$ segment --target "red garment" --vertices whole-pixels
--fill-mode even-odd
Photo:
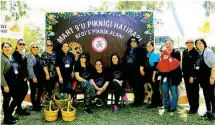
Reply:
[[[180,63],[177,59],[170,57],[167,59],[165,59],[161,58],[161,59],[158,63],[156,68],[161,72],[169,72],[173,70],[174,70],[180,66]]]

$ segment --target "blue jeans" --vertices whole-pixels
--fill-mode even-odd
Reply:
[[[175,109],[177,109],[178,99],[178,86],[176,85],[172,85],[172,80],[171,78],[167,78],[167,80],[162,82],[162,91],[164,99],[164,108],[167,109],[169,108],[177,110]],[[170,96],[169,91],[171,91],[172,99],[173,100],[170,100]]]

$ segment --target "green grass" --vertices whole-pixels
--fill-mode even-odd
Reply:
[[[173,125],[206,125],[210,125],[214,124],[214,121],[210,121],[202,119],[198,114],[194,115],[187,115],[185,112],[187,107],[179,107],[177,112],[173,113],[164,112],[164,110],[159,108],[155,109],[147,109],[146,106],[139,107],[137,108],[129,106],[123,106],[121,111],[117,113],[113,113],[111,109],[112,109],[111,106],[103,107],[98,107],[94,108],[96,112],[92,115],[87,114],[83,112],[83,106],[82,104],[77,107],[77,116],[75,120],[71,122],[64,122],[61,117],[60,115],[57,120],[58,121],[51,122],[47,122],[45,121],[43,112],[37,112],[31,111],[31,115],[26,117],[22,116],[18,122],[17,121],[17,125],[65,125],[69,124],[76,125]]]

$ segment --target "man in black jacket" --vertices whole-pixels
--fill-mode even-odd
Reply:
[[[190,107],[190,111],[189,109],[188,114],[193,114],[197,113],[199,106],[199,85],[197,81],[196,83],[195,76],[195,64],[197,60],[198,56],[198,52],[194,46],[194,41],[189,39],[186,42],[187,49],[183,51],[182,66],[183,75],[185,83],[187,94],[188,99]]]

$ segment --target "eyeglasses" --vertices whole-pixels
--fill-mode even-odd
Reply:
[[[18,43],[19,46],[25,46],[25,43]]]
[[[49,47],[53,47],[53,45],[48,44],[45,46]]]
[[[34,45],[32,48],[38,48],[38,46],[35,47]]]
[[[186,44],[190,43],[193,44],[193,42],[186,42]]]
[[[80,58],[87,58],[84,56],[82,57]]]
[[[10,46],[6,46],[3,48],[12,48]]]
[[[148,45],[145,47],[152,47],[152,45]]]

